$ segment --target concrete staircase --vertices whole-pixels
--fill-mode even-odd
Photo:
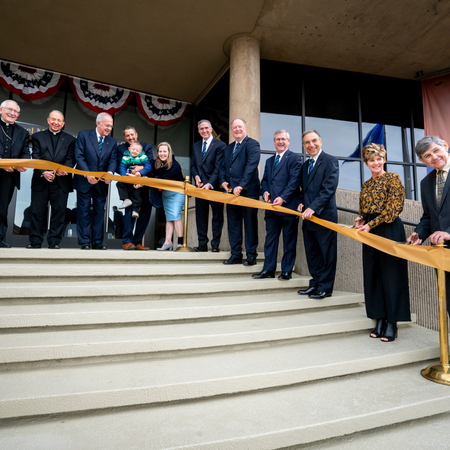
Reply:
[[[450,387],[426,381],[419,371],[439,356],[438,333],[408,323],[400,328],[400,338],[391,344],[367,337],[373,322],[366,318],[362,295],[338,292],[319,302],[296,295],[299,288],[307,285],[308,278],[295,275],[291,281],[253,280],[250,275],[261,270],[262,264],[252,267],[222,265],[227,254],[154,252],[1,249],[0,254],[0,449],[197,449],[360,448],[368,443],[386,444],[386,435],[401,448],[408,441],[408,448],[420,448],[429,443],[426,432],[418,432],[426,423],[435,439],[450,440],[450,429],[441,427],[450,416]]]

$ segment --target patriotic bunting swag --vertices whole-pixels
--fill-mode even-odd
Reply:
[[[0,83],[7,89],[26,101],[32,101],[53,95],[68,76],[62,74],[0,60]],[[77,99],[87,108],[97,113],[106,112],[112,115],[122,109],[133,97],[134,92],[129,90],[73,77],[68,77]],[[186,114],[190,104],[180,101],[156,97],[140,93],[136,93],[137,106],[146,119],[152,123],[162,126],[168,126],[182,119]]]
[[[106,112],[112,115],[123,108],[128,103],[132,96],[132,92],[128,90],[116,87],[76,78],[71,78],[70,82],[76,95],[80,102],[90,110],[100,113],[101,112]]]
[[[158,125],[167,126],[172,124],[183,118],[187,112],[189,105],[189,103],[150,96],[145,94],[138,94],[137,92],[136,97],[137,105],[142,114],[151,122]]]
[[[17,95],[24,100],[29,102],[50,96],[56,92],[66,78],[66,76],[56,72],[47,71],[4,61],[0,61],[0,83],[7,89]]]

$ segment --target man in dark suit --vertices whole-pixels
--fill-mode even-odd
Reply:
[[[336,271],[337,253],[337,234],[333,231],[307,220],[313,216],[332,222],[337,222],[337,211],[335,193],[338,185],[339,171],[338,159],[322,151],[322,140],[316,130],[304,131],[302,136],[304,148],[311,158],[303,164],[300,179],[300,203],[298,209],[306,208],[302,215],[303,221],[303,238],[308,267],[312,280],[310,280],[308,289],[297,291],[302,295],[306,295],[314,299],[322,299],[332,295]]]
[[[277,154],[267,159],[261,185],[264,201],[271,203],[275,206],[282,206],[296,211],[300,200],[300,192],[299,188],[301,165],[301,160],[299,156],[289,150],[290,136],[286,130],[277,130],[274,135],[274,142]],[[264,250],[265,259],[263,269],[259,274],[254,274],[252,278],[274,278],[276,269],[279,239],[280,234],[283,229],[283,257],[281,263],[281,273],[277,279],[288,280],[292,277],[292,270],[295,262],[299,217],[280,212],[265,210],[266,234]]]
[[[123,226],[122,237],[124,250],[150,250],[142,245],[142,240],[148,225],[151,216],[152,206],[149,201],[149,189],[146,185],[139,189],[142,201],[138,219],[132,217],[132,203],[130,199],[131,193],[131,189],[135,189],[132,184],[117,182],[119,197],[123,202],[118,209],[125,209],[125,214],[123,218]],[[119,172],[119,166],[125,151],[128,149],[131,144],[138,141],[138,134],[135,128],[131,126],[126,126],[123,131],[123,135],[126,142],[117,147],[117,163],[116,172]],[[153,168],[154,161],[152,145],[141,141],[140,143]],[[143,166],[136,166],[131,173],[138,177],[141,175],[140,171],[143,170]]]
[[[427,136],[419,140],[416,146],[415,151],[420,161],[433,169],[421,182],[421,195],[423,210],[423,214],[419,223],[412,234],[407,240],[415,245],[419,245],[429,237],[432,244],[436,245],[444,241],[446,248],[450,248],[450,197],[449,193],[450,185],[450,178],[448,175],[450,168],[450,160],[448,152],[448,143],[436,136]],[[450,273],[445,272],[447,303],[447,310],[450,314]]]
[[[258,200],[260,193],[260,187],[258,166],[260,159],[260,143],[247,136],[246,122],[242,119],[236,118],[231,121],[231,130],[235,141],[227,146],[224,150],[224,156],[221,168],[220,182],[222,187],[228,192],[233,193],[236,197],[241,196]],[[256,265],[258,240],[257,209],[235,205],[227,204],[227,220],[229,240],[231,248],[231,255],[229,259],[224,261],[224,264],[242,264],[242,221],[244,221],[245,245],[247,258],[243,265]]]
[[[220,189],[219,177],[220,169],[222,162],[224,149],[226,144],[212,136],[212,128],[211,123],[207,120],[201,120],[198,124],[198,131],[202,138],[201,140],[194,143],[192,148],[191,167],[191,175],[193,184],[202,189]],[[198,252],[206,252],[208,241],[207,233],[208,229],[209,211],[210,205],[212,212],[212,239],[211,243],[213,252],[220,252],[219,247],[224,220],[223,211],[223,204],[205,199],[195,198],[196,210],[196,221],[199,246],[193,249]]]
[[[72,189],[72,175],[60,170],[55,171],[49,170],[34,169],[31,187],[32,191],[31,200],[31,226],[30,243],[25,247],[30,249],[40,248],[44,239],[44,233],[47,228],[47,206],[50,200],[51,212],[50,228],[47,233],[47,241],[50,249],[59,249],[62,237],[68,196]],[[75,138],[62,130],[65,124],[63,113],[55,110],[50,113],[47,119],[49,126],[47,130],[36,133],[32,136],[33,146],[33,159],[39,159],[54,162],[69,167],[74,167],[74,156]]]
[[[104,250],[108,247],[103,245],[105,212],[104,208],[108,191],[108,185],[112,180],[99,180],[92,176],[86,176],[74,175],[74,187],[77,191],[77,223],[78,243],[84,251],[91,248]],[[110,136],[113,126],[113,119],[108,113],[100,113],[96,118],[97,129],[83,131],[79,132],[75,145],[75,158],[77,169],[85,171],[104,172],[114,173],[117,165],[117,142]],[[93,223],[91,236],[91,220],[90,213],[91,199],[93,203]]]
[[[0,124],[1,128],[0,145],[0,158],[7,159],[29,159],[29,132],[15,123],[20,113],[20,107],[15,101],[7,100],[0,104]],[[8,208],[12,198],[15,187],[20,190],[20,173],[28,170],[23,167],[8,167],[0,169],[0,248],[10,248],[10,245],[4,242],[8,224],[7,220],[8,214]]]

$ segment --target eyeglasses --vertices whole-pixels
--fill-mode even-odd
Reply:
[[[14,109],[7,107],[2,108],[6,111],[6,112],[16,114],[14,115],[18,115],[21,113],[17,110],[14,110]]]

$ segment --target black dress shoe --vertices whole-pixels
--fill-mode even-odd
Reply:
[[[280,275],[278,277],[279,280],[288,280],[292,278],[292,272],[282,271]]]
[[[47,248],[52,249],[60,249],[61,247],[57,244],[52,244]]]
[[[242,257],[240,258],[235,257],[231,256],[230,257],[228,260],[223,261],[223,264],[229,265],[230,264],[242,264]]]
[[[385,327],[386,327],[386,319],[378,319],[375,327],[370,333],[370,337],[373,338],[379,338],[383,335]]]
[[[264,270],[257,274],[253,274],[252,277],[256,279],[271,278],[275,278],[275,272],[273,271]]]
[[[332,293],[328,293],[323,291],[316,291],[315,293],[311,294],[309,294],[309,298],[314,299],[323,299],[327,297],[331,297]]]
[[[31,243],[27,244],[26,248],[29,249],[40,249],[41,247],[41,245],[39,244],[38,244]]]
[[[107,247],[102,244],[95,244],[91,247],[94,249],[99,250],[107,250]]]
[[[85,243],[81,245],[81,249],[84,250],[89,250],[91,248],[89,243]]]
[[[0,248],[11,248],[11,246],[5,242],[4,242],[0,240]]]
[[[308,288],[303,290],[299,290],[298,293],[298,294],[303,295],[307,295],[314,294],[317,290],[317,288],[315,287],[310,287]]]
[[[196,252],[207,252],[207,247],[205,246],[197,246],[199,247],[195,247],[192,249]]]
[[[210,251],[215,252],[220,252],[220,251],[219,247],[212,247],[212,250]]]
[[[252,257],[248,257],[244,263],[242,264],[245,266],[252,266],[257,264],[256,258]]]

